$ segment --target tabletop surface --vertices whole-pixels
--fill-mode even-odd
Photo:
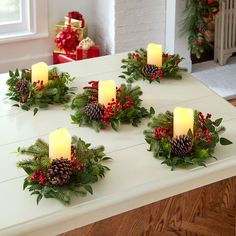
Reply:
[[[35,117],[32,111],[27,112],[11,106],[13,104],[5,99],[7,74],[0,75],[0,150],[1,157],[0,174],[0,235],[55,235],[147,204],[202,186],[227,178],[234,176],[236,172],[236,108],[217,95],[187,73],[183,73],[183,80],[175,80],[167,79],[158,84],[139,81],[133,84],[141,86],[143,92],[142,101],[146,108],[153,107],[157,113],[173,110],[176,106],[182,106],[200,110],[204,113],[212,113],[214,118],[224,117],[223,124],[226,128],[225,137],[231,140],[235,144],[228,146],[217,145],[215,155],[219,160],[209,160],[206,167],[193,167],[185,170],[179,169],[172,171],[166,165],[161,165],[161,161],[153,158],[152,153],[147,151],[148,147],[144,140],[143,131],[147,126],[148,120],[143,120],[139,127],[133,127],[129,125],[121,125],[119,132],[108,129],[97,133],[92,129],[71,124],[70,110],[65,111],[63,106],[52,106],[47,110],[40,110]],[[22,191],[22,184],[25,177],[24,171],[16,168],[16,162],[25,157],[17,155],[16,151],[18,147],[26,147],[34,143],[37,138],[42,138],[48,142],[48,134],[53,130],[60,127],[68,128],[72,135],[76,135],[95,146],[104,145],[106,152],[113,160],[106,164],[112,169],[107,173],[106,177],[93,185],[94,194],[84,197],[72,198],[71,206],[67,207],[52,199],[42,200],[37,207],[35,196],[30,196],[28,191]],[[78,93],[90,80],[115,80],[117,85],[126,82],[118,77],[121,73],[121,59],[126,57],[126,53],[58,65],[60,71],[66,71],[77,78],[72,85],[78,87]]]

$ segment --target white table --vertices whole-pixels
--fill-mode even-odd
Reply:
[[[53,235],[68,231],[120,213],[202,186],[234,176],[236,172],[236,109],[232,105],[225,101],[188,74],[184,73],[182,81],[174,80],[164,80],[159,84],[152,84],[142,81],[134,83],[141,86],[143,91],[143,104],[146,108],[153,106],[157,113],[172,110],[177,106],[191,107],[200,110],[205,113],[212,113],[214,118],[224,117],[223,124],[227,130],[224,136],[235,143],[229,146],[217,146],[215,154],[218,160],[209,160],[207,168],[201,167],[195,167],[184,170],[177,169],[173,171],[168,167],[152,157],[152,153],[147,151],[148,146],[144,141],[143,131],[146,127],[148,120],[143,120],[142,124],[137,128],[127,125],[122,125],[119,133],[112,130],[103,130],[99,133],[85,127],[81,127],[71,124],[70,110],[64,111],[62,106],[50,107],[50,109],[41,111],[34,117],[32,112],[26,112],[13,107],[9,102],[3,100],[7,89],[5,82],[7,78],[6,74],[0,75],[0,152],[1,156],[0,173],[0,235]],[[87,142],[91,142],[94,146],[102,144],[106,147],[106,153],[114,159],[107,164],[111,169],[104,179],[93,185],[94,195],[72,199],[70,207],[65,207],[53,199],[43,199],[37,207],[35,197],[30,196],[29,191],[22,191],[22,185],[25,174],[22,170],[17,169],[15,163],[23,157],[16,154],[17,147],[29,146],[38,138],[42,138],[48,141],[48,133],[59,127],[65,127],[74,135],[79,136]],[[112,79],[116,81],[117,85],[125,81],[118,78],[121,73],[120,64],[121,59],[126,57],[126,53],[59,65],[60,70],[68,72],[76,78],[74,85],[80,89],[92,80],[103,80]]]

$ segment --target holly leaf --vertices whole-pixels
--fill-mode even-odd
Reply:
[[[34,111],[33,112],[35,116],[38,111],[38,108],[34,108]]]
[[[117,120],[111,120],[111,125],[114,130],[117,131],[120,125],[120,122]]]
[[[41,195],[43,194],[39,194],[37,198],[37,205],[38,205],[43,196]]]
[[[220,140],[220,144],[223,145],[229,145],[234,143],[229,140],[225,138],[221,137]]]
[[[91,194],[93,194],[93,190],[91,186],[89,185],[85,185],[83,186],[85,190],[89,192]]]
[[[27,176],[24,180],[23,186],[23,190],[25,190],[30,183],[29,184],[28,178]]]
[[[214,125],[218,127],[221,123],[223,119],[224,118],[220,118],[216,120],[215,121],[214,123],[216,124]]]
[[[154,115],[155,113],[155,111],[153,107],[151,107],[150,110],[150,115]]]

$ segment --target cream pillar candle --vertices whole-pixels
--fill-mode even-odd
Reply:
[[[147,52],[147,64],[156,65],[158,67],[162,67],[162,46],[157,44],[151,43],[149,45],[148,43]]]
[[[62,157],[70,160],[71,158],[71,136],[69,132],[65,129],[64,128],[60,128],[50,133],[49,138],[49,157],[52,159],[58,158]]]
[[[106,107],[112,100],[113,98],[115,101],[116,97],[116,85],[114,81],[112,80],[109,80],[105,81],[99,81],[98,92],[98,102]]]
[[[193,133],[194,119],[194,114],[192,109],[184,108],[180,107],[176,107],[174,111],[174,118],[173,129],[173,133],[174,137],[181,135],[187,135],[187,134],[190,128]]]
[[[42,62],[32,65],[32,70],[31,79],[32,83],[36,82],[37,83],[39,81],[43,81],[43,83],[44,85],[48,83],[48,67],[46,63]]]

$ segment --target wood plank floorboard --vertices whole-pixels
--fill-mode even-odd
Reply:
[[[71,231],[60,235],[61,236],[236,236],[235,226],[236,218],[236,176],[228,179],[215,183],[159,201],[140,208],[129,211],[103,220]]]
[[[232,100],[228,100],[232,105],[236,106],[236,99],[230,99]]]

